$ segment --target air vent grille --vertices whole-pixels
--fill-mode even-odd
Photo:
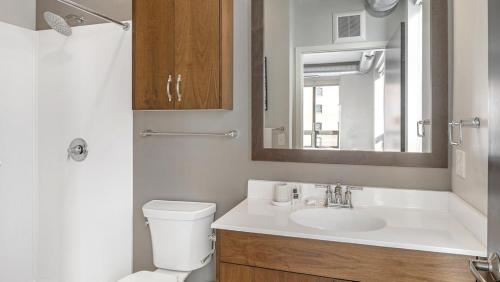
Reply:
[[[361,15],[353,15],[351,16],[342,16],[338,18],[338,30],[339,38],[344,38],[357,37],[361,36]]]
[[[335,35],[336,41],[359,41],[365,39],[365,32],[366,28],[365,23],[365,11],[361,12],[345,14],[339,14],[335,16],[336,29],[336,33]]]

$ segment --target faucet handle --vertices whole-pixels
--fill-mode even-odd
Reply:
[[[348,186],[346,187],[347,191],[345,192],[350,191],[356,190],[359,191],[363,191],[364,189],[364,187],[354,186]]]
[[[327,184],[317,184],[316,183],[315,188],[322,189],[326,188],[327,189],[331,188],[331,185]]]
[[[361,187],[351,186],[347,186],[344,198],[344,206],[351,209],[353,208],[352,201],[352,190],[357,190],[361,191],[365,188]]]

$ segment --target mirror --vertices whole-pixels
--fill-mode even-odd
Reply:
[[[350,163],[349,156],[356,159],[357,164],[379,164],[374,158],[385,156],[396,163],[379,163],[383,165],[436,166],[447,166],[447,149],[446,138],[448,81],[447,0],[258,0],[253,3],[253,92],[255,104],[253,110],[254,122],[262,123],[254,126],[254,144],[254,159],[279,160],[288,161],[292,153],[298,161],[339,163]],[[407,158],[418,159],[417,165]]]
[[[431,114],[430,79],[424,76],[430,73],[429,49],[430,45],[429,26],[430,18],[428,1],[403,0],[397,1],[327,0],[264,0],[264,29],[265,37],[264,50],[266,73],[265,127],[264,138],[265,148],[287,148],[302,149],[410,152],[431,152]],[[371,13],[370,3],[386,3],[390,11],[381,15]]]

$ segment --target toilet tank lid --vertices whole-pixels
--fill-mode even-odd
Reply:
[[[216,203],[185,202],[171,201],[165,201],[155,200],[145,204],[143,207],[143,212],[145,217],[148,218],[171,219],[172,220],[194,220],[206,217],[214,214],[216,210]]]

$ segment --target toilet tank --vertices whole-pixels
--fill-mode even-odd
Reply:
[[[151,234],[154,264],[157,268],[178,271],[190,271],[201,268],[210,262],[210,258],[203,262],[201,261],[211,253],[213,247],[211,239],[212,231],[210,226],[214,219],[214,215],[216,210],[216,204],[212,203],[180,202],[170,201],[151,201],[143,206],[143,212],[148,222]]]

